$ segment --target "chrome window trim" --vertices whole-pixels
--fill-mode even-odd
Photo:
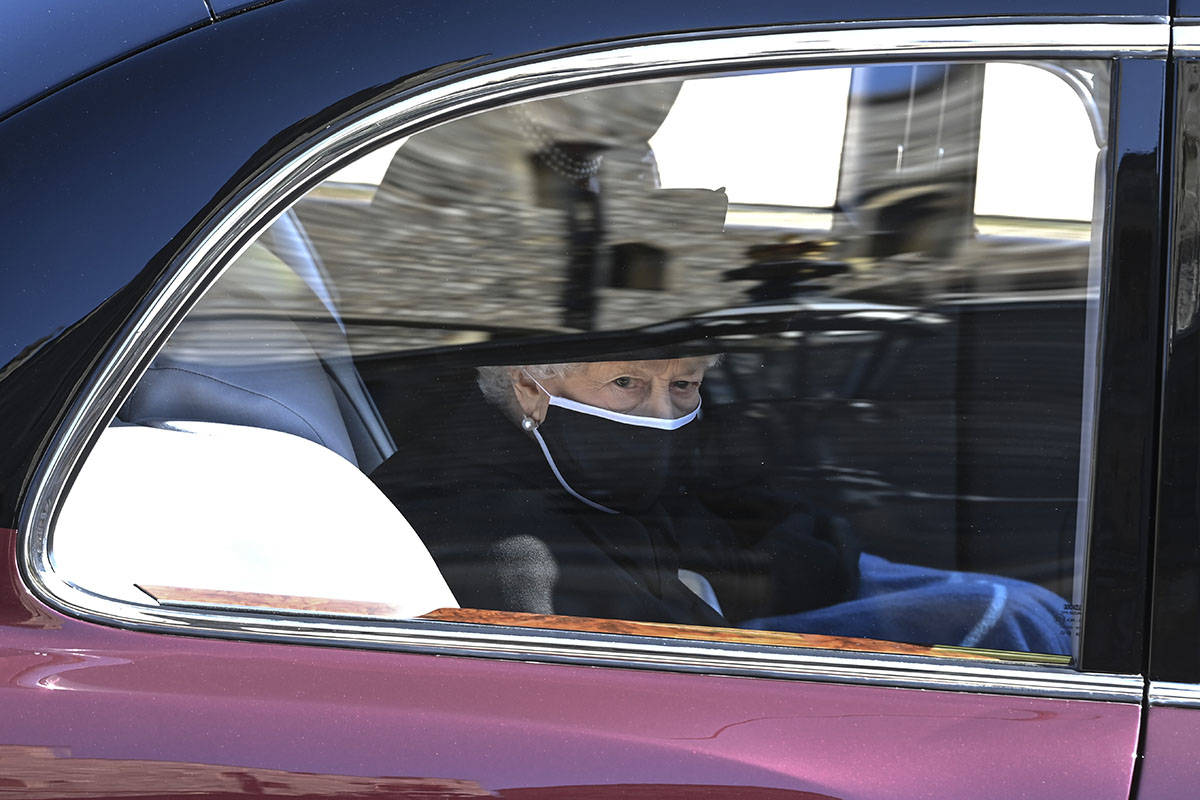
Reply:
[[[543,630],[427,620],[415,622],[307,615],[278,618],[271,614],[220,609],[204,612],[164,607],[144,607],[136,619],[129,614],[130,604],[112,603],[127,612],[118,616],[81,609],[76,615],[103,624],[117,623],[135,630],[199,634],[236,640],[330,646],[462,657],[490,657],[511,660],[725,676],[781,679],[827,683],[1138,704],[1143,700],[1144,680],[1138,675],[1083,673],[1064,666],[877,653],[810,649],[555,630]]]
[[[1157,681],[1150,681],[1147,690],[1147,698],[1150,706],[1200,709],[1200,684]]]
[[[1187,20],[1173,23],[1171,27],[1171,54],[1184,57],[1200,55],[1200,20]]]
[[[835,25],[779,31],[714,33],[575,49],[478,68],[421,88],[304,144],[297,152],[285,157],[193,243],[157,291],[146,302],[72,408],[39,466],[21,513],[20,569],[35,593],[54,608],[85,619],[142,630],[199,633],[226,637],[596,664],[982,692],[1139,702],[1144,684],[1139,676],[1083,674],[1064,667],[1002,664],[603,635],[506,629],[467,624],[288,617],[280,619],[254,614],[173,609],[117,601],[90,593],[55,574],[47,545],[63,494],[85,453],[193,299],[299,194],[341,165],[374,146],[450,116],[461,115],[539,94],[548,94],[617,79],[641,79],[689,72],[853,62],[884,56],[904,58],[1165,57],[1170,35],[1165,17],[1105,21],[1005,22],[1000,23]]]

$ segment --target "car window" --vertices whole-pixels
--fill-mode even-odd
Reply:
[[[581,89],[473,113],[394,140],[344,165],[279,215],[208,288],[151,363],[76,479],[51,544],[56,569],[81,588],[129,602],[268,609],[733,639],[768,631],[784,644],[833,637],[852,650],[911,644],[961,654],[1015,653],[1069,662],[1079,626],[1094,370],[1107,115],[1105,62],[872,64],[701,75]]]

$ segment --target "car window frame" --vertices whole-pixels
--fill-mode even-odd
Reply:
[[[1195,269],[1184,270],[1183,259],[1194,261],[1197,211],[1186,207],[1189,193],[1187,183],[1196,179],[1196,155],[1185,152],[1188,134],[1193,142],[1200,133],[1191,122],[1196,118],[1200,96],[1195,83],[1200,73],[1200,20],[1180,20],[1172,24],[1172,72],[1175,84],[1166,171],[1170,181],[1170,212],[1164,221],[1167,243],[1168,286],[1163,321],[1163,378],[1159,422],[1160,450],[1157,465],[1159,478],[1157,487],[1149,653],[1147,658],[1148,702],[1153,707],[1200,709],[1200,601],[1193,590],[1200,578],[1197,566],[1197,527],[1200,523],[1195,510],[1200,499],[1200,446],[1195,419],[1200,396],[1200,363],[1196,356],[1196,287],[1189,281]]]
[[[270,223],[311,187],[365,151],[450,118],[535,96],[635,78],[672,77],[729,70],[847,64],[882,58],[957,60],[1102,57],[1132,63],[1166,61],[1168,26],[1160,19],[1113,22],[1085,21],[862,25],[742,32],[712,32],[697,36],[664,37],[565,50],[521,60],[468,68],[395,96],[281,155],[211,222],[195,233],[192,242],[148,297],[71,408],[38,470],[21,513],[20,565],[25,582],[49,605],[76,617],[138,630],[186,632],[228,638],[377,648],[728,674],[1137,702],[1142,682],[1127,663],[1101,657],[1090,663],[1087,648],[1100,637],[1090,632],[1086,615],[1084,655],[1078,668],[1038,665],[1029,657],[1016,662],[963,662],[908,655],[822,651],[729,642],[687,642],[671,638],[493,627],[463,622],[381,622],[348,618],[299,618],[222,610],[135,607],[94,595],[56,575],[49,561],[49,536],[63,496],[87,451],[187,310]],[[1130,279],[1121,270],[1100,287],[1107,321],[1113,291]],[[1137,575],[1124,573],[1117,582],[1127,592],[1136,591]],[[1140,630],[1116,644],[1140,651]],[[1107,227],[1106,257],[1112,254],[1114,234]],[[1093,492],[1093,518],[1103,513]],[[1101,376],[1112,353],[1104,351]],[[1106,430],[1098,419],[1097,443]],[[1110,644],[1097,653],[1123,649]]]

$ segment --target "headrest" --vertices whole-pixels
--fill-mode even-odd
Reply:
[[[402,515],[363,473],[338,455],[303,438],[276,431],[216,423],[176,422],[160,428],[119,425],[104,430],[71,488],[52,535],[51,560],[61,577],[98,595],[144,603],[149,597],[136,587],[152,586],[352,601],[384,607],[388,617],[409,617],[457,604],[424,545]]]

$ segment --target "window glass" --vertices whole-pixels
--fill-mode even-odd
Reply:
[[[1024,64],[993,64],[986,66],[975,204],[975,214],[1022,219],[1060,220],[1087,223],[1092,220],[1093,186],[1097,155],[1103,143],[1093,125],[1098,108],[1090,94],[1078,97],[1075,90],[1091,90],[1096,76],[1084,69],[1048,68]]]
[[[657,163],[661,188],[681,188],[701,186],[724,187],[731,213],[726,222],[758,219],[754,211],[773,211],[777,220],[800,209],[830,210],[835,203],[851,68],[833,68],[685,81],[666,118],[649,142]]]
[[[132,601],[452,619],[648,633],[639,623],[781,633],[784,644],[831,636],[916,645],[1071,657],[1078,618],[1081,524],[1089,434],[1098,256],[1107,78],[1104,64],[871,64],[648,81],[569,92],[469,115],[392,142],[342,168],[279,216],[206,292],[159,353],[80,474],[53,540],[57,568],[82,587]],[[102,518],[105,537],[154,554],[102,562],[88,555]],[[194,564],[246,561],[220,578],[163,565],[185,552]]]

